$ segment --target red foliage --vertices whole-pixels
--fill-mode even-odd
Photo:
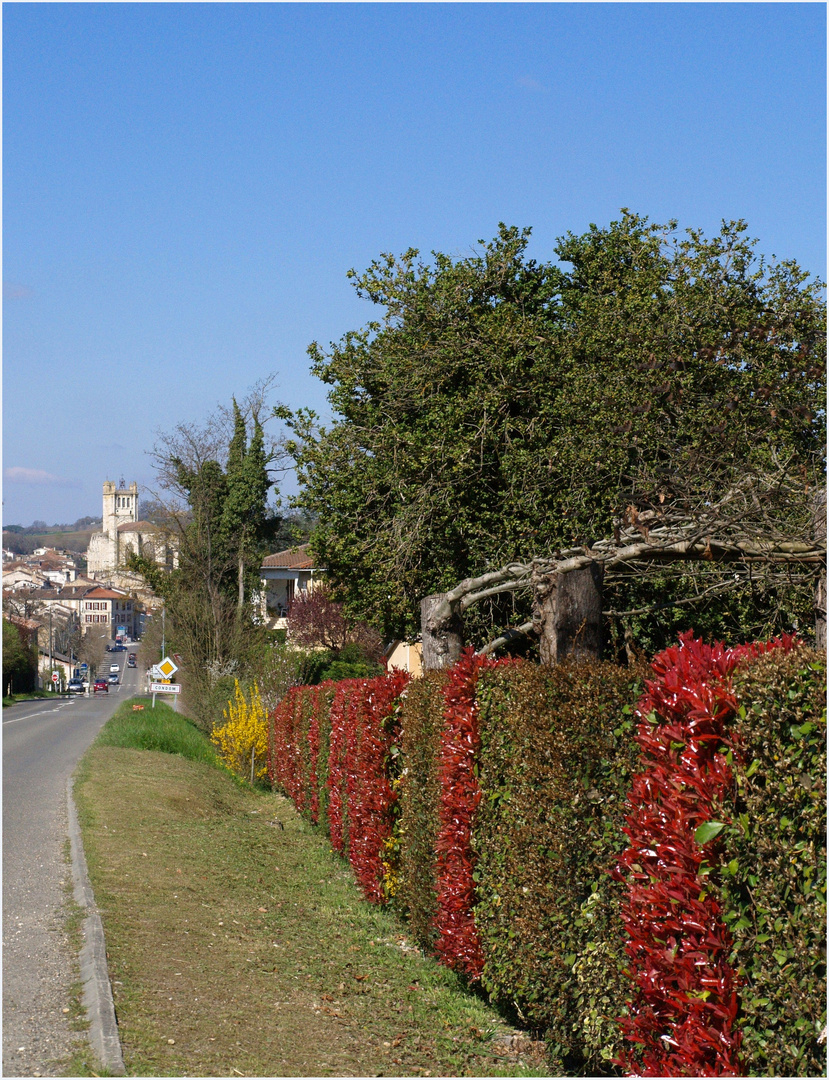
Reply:
[[[313,822],[318,820],[321,730],[325,724],[329,726],[328,789],[328,818],[331,847],[340,855],[347,856],[366,897],[373,902],[384,902],[382,848],[392,831],[397,794],[390,780],[389,762],[392,746],[400,740],[396,706],[410,678],[407,673],[396,672],[370,680],[350,680],[292,689],[272,713],[269,770],[271,781],[281,787],[301,811],[307,809]]]
[[[349,860],[367,899],[377,903],[384,903],[382,853],[384,844],[392,832],[397,794],[391,783],[388,767],[389,756],[393,745],[399,742],[399,720],[396,715],[396,705],[409,680],[409,675],[403,671],[360,683],[359,691],[353,695],[353,725],[348,733],[349,747],[346,755],[349,829]]]
[[[727,961],[732,943],[718,903],[707,887],[707,874],[717,859],[717,841],[696,842],[695,831],[712,817],[713,807],[732,785],[732,775],[722,749],[727,742],[724,726],[738,706],[730,691],[730,675],[739,662],[774,647],[792,648],[791,636],[765,645],[744,646],[729,650],[722,645],[707,646],[688,633],[681,636],[679,646],[664,650],[651,664],[655,674],[639,704],[638,743],[642,750],[644,771],[635,777],[628,800],[627,833],[631,844],[621,857],[615,876],[628,879],[628,894],[622,913],[629,938],[626,950],[630,960],[629,972],[638,990],[629,1016],[621,1021],[626,1038],[640,1048],[623,1056],[619,1064],[639,1076],[740,1075],[740,1033],[733,1028],[738,1006],[737,977]]]
[[[333,850],[339,854],[344,856],[346,840],[344,832],[344,801],[345,751],[347,743],[347,718],[353,684],[353,680],[345,680],[337,684],[328,719],[330,730],[328,773],[327,785],[329,789],[329,799],[328,812],[330,840]]]
[[[438,769],[440,788],[437,857],[438,902],[436,924],[439,936],[434,949],[442,962],[476,980],[482,974],[484,959],[474,921],[473,909],[475,900],[474,857],[471,846],[472,827],[481,792],[475,772],[475,766],[480,743],[476,697],[477,680],[481,671],[500,662],[476,654],[468,647],[450,672],[444,690],[445,711]]]

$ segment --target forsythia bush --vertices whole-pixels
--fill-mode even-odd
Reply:
[[[254,684],[250,691],[250,698],[248,702],[237,678],[235,682],[235,701],[230,701],[223,714],[226,720],[225,724],[215,730],[211,737],[226,764],[237,774],[249,779],[251,774],[251,759],[253,755],[254,779],[265,780],[268,774],[268,733],[266,713],[260,697],[258,687]]]

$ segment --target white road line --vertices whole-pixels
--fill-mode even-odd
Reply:
[[[43,710],[37,713],[16,717],[13,719],[3,721],[3,727],[30,718],[41,716],[60,711],[69,705],[74,704],[74,701],[70,700],[52,709]]]

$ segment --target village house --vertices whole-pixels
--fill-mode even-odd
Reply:
[[[312,591],[324,570],[316,565],[308,552],[308,543],[267,556],[263,561],[260,568],[261,587],[259,596],[262,622],[270,629],[285,629],[287,625],[287,613],[294,596],[300,593]]]

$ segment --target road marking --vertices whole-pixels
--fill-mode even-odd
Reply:
[[[47,714],[57,712],[70,705],[75,703],[71,700],[51,709],[45,709],[37,713],[29,714],[12,719],[3,721],[3,726],[6,726],[27,719],[35,717],[49,715]]]

